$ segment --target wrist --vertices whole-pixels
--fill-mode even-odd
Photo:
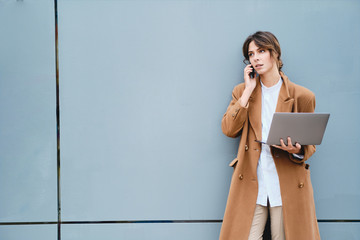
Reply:
[[[254,88],[252,87],[247,87],[244,89],[243,96],[246,96],[246,98],[250,98],[251,95],[254,90]]]
[[[245,89],[242,95],[239,99],[238,101],[242,107],[247,107],[249,99],[251,95],[252,91],[251,91],[247,89]]]
[[[249,94],[251,94],[255,88],[256,86],[257,85],[253,86],[245,86],[244,92],[249,92]]]

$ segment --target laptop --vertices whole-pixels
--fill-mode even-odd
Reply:
[[[299,143],[302,145],[320,145],[322,141],[323,137],[328,121],[330,114],[328,113],[284,113],[276,112],[273,116],[272,122],[270,128],[268,138],[266,144],[271,145],[280,145],[280,139],[282,138],[287,146],[287,137],[290,136],[291,138],[292,144]]]

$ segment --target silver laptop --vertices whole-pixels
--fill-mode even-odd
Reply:
[[[291,138],[292,144],[299,143],[302,145],[320,145],[322,141],[323,137],[328,121],[330,114],[328,113],[274,113],[268,137],[266,144],[271,145],[280,145],[280,139],[282,138],[287,146],[287,137],[290,136]]]

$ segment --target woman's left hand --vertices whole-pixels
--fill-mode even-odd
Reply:
[[[282,145],[272,145],[272,146],[277,148],[288,152],[294,154],[300,154],[301,152],[301,145],[298,143],[295,144],[295,146],[292,144],[291,139],[289,136],[287,140],[288,145],[285,145],[285,144],[283,140],[284,139],[280,139],[280,144]]]

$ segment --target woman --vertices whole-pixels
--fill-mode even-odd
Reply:
[[[277,39],[272,33],[259,31],[247,38],[243,46],[243,54],[246,60],[251,63],[244,68],[244,82],[233,88],[232,99],[222,120],[222,129],[224,134],[230,137],[241,136],[237,157],[230,164],[234,169],[220,236],[220,240],[245,240],[262,239],[262,237],[268,214],[270,212],[272,239],[303,240],[320,239],[315,210],[312,185],[310,179],[309,165],[305,163],[315,151],[315,145],[302,146],[300,142],[293,145],[289,137],[287,146],[281,139],[281,145],[270,147],[257,141],[266,142],[272,118],[273,112],[314,112],[315,106],[315,95],[307,89],[291,82],[281,70],[282,66],[280,45]],[[251,77],[253,69],[257,72],[258,77]]]

